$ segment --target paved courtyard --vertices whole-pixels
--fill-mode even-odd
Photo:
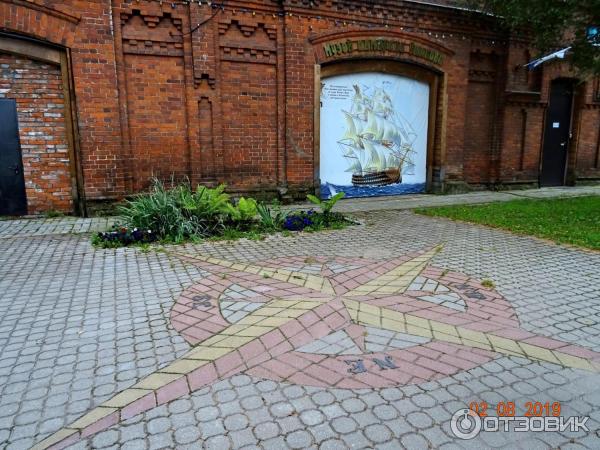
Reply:
[[[405,210],[355,212],[362,224],[341,231],[269,237],[263,241],[237,241],[142,249],[96,250],[89,244],[89,232],[106,226],[108,219],[86,221],[66,219],[0,222],[0,447],[8,449],[55,448],[189,449],[380,448],[600,448],[600,253],[574,249],[482,227],[419,216]],[[517,416],[526,414],[530,401],[550,415],[560,407],[560,416],[590,416],[585,425],[590,431],[519,432],[515,431],[481,432],[471,440],[458,439],[451,429],[452,415],[474,403],[494,417],[512,402]]]

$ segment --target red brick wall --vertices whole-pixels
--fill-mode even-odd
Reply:
[[[187,121],[185,103],[185,87],[183,61],[179,58],[167,57],[156,58],[152,56],[140,55],[125,55],[125,66],[127,73],[128,114],[131,150],[133,163],[133,190],[138,191],[147,189],[151,178],[156,177],[163,180],[180,180],[188,174],[188,162]]]
[[[69,166],[68,145],[66,135],[64,99],[60,67],[8,54],[0,53],[0,98],[16,98],[20,139],[26,188],[28,210],[31,214],[49,210],[72,211],[72,199]]]
[[[318,57],[316,41],[336,32],[340,40],[359,30],[375,38],[390,32],[429,47],[436,46],[446,55],[443,64],[416,63],[439,74],[439,109],[431,114],[437,118],[433,160],[435,186],[467,182],[481,184],[537,181],[543,117],[547,101],[547,87],[553,78],[573,75],[566,64],[551,63],[532,73],[520,67],[533,56],[525,43],[496,31],[490,20],[445,8],[405,2],[375,2],[367,8],[357,3],[341,7],[337,0],[308,8],[299,0],[291,0],[283,6],[273,1],[228,2],[225,12],[196,2],[187,5],[177,2],[97,0],[47,0],[30,3],[0,0],[0,23],[3,29],[63,46],[70,51],[77,104],[80,156],[87,200],[118,199],[145,188],[151,173],[165,178],[187,176],[195,182],[228,182],[232,188],[298,192],[313,189],[318,166],[314,158],[314,72]],[[577,177],[600,178],[597,160],[600,99],[598,81],[588,82],[578,109],[577,138],[573,145],[573,175]],[[480,77],[493,77],[496,89],[480,83]],[[190,34],[191,27],[208,19],[198,30]],[[472,55],[486,55],[483,63]],[[68,192],[68,184],[61,184],[61,192]],[[413,62],[407,55],[401,60]]]

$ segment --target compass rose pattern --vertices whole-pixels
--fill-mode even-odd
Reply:
[[[194,347],[182,357],[123,391],[34,447],[40,449],[64,447],[147,410],[193,392],[216,381],[242,372],[252,376],[304,385],[353,389],[374,388],[420,383],[471,369],[501,355],[512,355],[595,372],[600,371],[600,353],[523,330],[510,303],[497,292],[486,288],[466,275],[436,268],[430,262],[443,247],[436,247],[389,260],[302,257],[280,258],[257,264],[233,262],[211,257],[175,253],[181,260],[199,267],[209,274],[183,293],[173,306],[170,316],[172,325]]]

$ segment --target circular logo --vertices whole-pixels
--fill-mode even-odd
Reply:
[[[470,440],[477,436],[481,430],[482,426],[481,417],[471,410],[466,408],[457,411],[453,416],[451,420],[451,430],[456,437],[463,440]]]

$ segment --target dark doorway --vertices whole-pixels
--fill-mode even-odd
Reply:
[[[27,208],[23,167],[18,130],[18,123],[16,105],[15,99],[0,99],[0,215],[23,215],[27,213]]]
[[[540,181],[540,186],[564,186],[565,178],[567,157],[570,138],[573,96],[573,83],[569,80],[554,80],[551,85],[549,104],[546,116],[546,121],[542,159],[542,163]]]

